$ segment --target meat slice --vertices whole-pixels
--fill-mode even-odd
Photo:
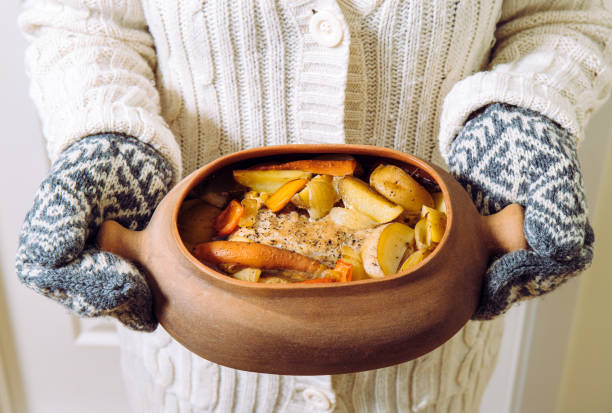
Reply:
[[[263,207],[259,211],[253,228],[241,228],[229,236],[229,240],[245,238],[251,241],[277,247],[305,255],[333,268],[340,255],[342,246],[352,247],[355,251],[359,251],[365,239],[373,229],[360,230],[356,231],[338,226],[327,217],[311,222],[307,215],[300,214],[296,211],[274,213]]]

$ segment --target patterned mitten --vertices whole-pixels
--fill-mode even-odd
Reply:
[[[453,142],[447,159],[451,172],[466,189],[483,215],[495,213],[510,203],[520,203],[525,209],[524,233],[530,248],[503,255],[492,262],[485,276],[480,304],[474,319],[490,319],[507,311],[513,302],[548,292],[588,267],[592,260],[594,235],[587,218],[587,209],[575,141],[567,131],[543,115],[523,108],[497,103],[488,106],[469,120]]]
[[[20,237],[16,263],[17,274],[24,283],[35,290],[63,304],[77,314],[83,316],[111,315],[132,329],[153,331],[157,323],[152,311],[152,296],[145,277],[137,266],[112,254],[95,249],[94,240],[98,227],[104,220],[112,219],[133,230],[141,230],[148,222],[154,209],[170,188],[173,173],[169,164],[152,147],[133,138],[118,135],[106,134],[84,138],[64,151],[40,186],[31,209],[26,216]]]

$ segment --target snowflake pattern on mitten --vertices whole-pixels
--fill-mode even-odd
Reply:
[[[157,323],[152,312],[152,297],[144,276],[137,266],[112,254],[100,251],[93,246],[97,229],[104,220],[112,219],[133,230],[141,230],[148,222],[154,209],[169,189],[172,181],[172,168],[152,147],[133,138],[111,134],[89,136],[77,142],[63,152],[39,187],[33,206],[26,216],[20,237],[16,263],[17,274],[24,283],[35,290],[63,304],[77,314],[83,316],[111,315],[133,329],[152,331]]]
[[[505,104],[491,104],[471,118],[453,142],[447,161],[452,173],[468,192],[481,213],[487,215],[498,211],[510,203],[519,203],[525,207],[524,234],[531,249],[510,253],[498,258],[490,266],[485,277],[480,306],[474,318],[489,319],[506,311],[514,302],[551,291],[571,277],[583,271],[592,261],[594,235],[589,223],[575,141],[567,131],[551,120],[537,112]]]

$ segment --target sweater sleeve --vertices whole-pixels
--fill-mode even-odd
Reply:
[[[156,58],[152,36],[148,33],[143,10],[138,0],[94,0],[86,2],[71,0],[50,1],[34,0],[26,2],[18,22],[29,43],[26,53],[26,66],[31,81],[30,92],[39,112],[50,158],[53,162],[64,149],[85,136],[110,132],[132,136],[151,145],[169,161],[173,168],[175,179],[180,177],[180,150],[175,138],[160,114],[159,96],[155,84],[154,72]]]
[[[601,1],[568,0],[555,2],[547,0],[530,1],[522,0],[504,1],[495,36],[496,44],[487,70],[473,74],[457,83],[445,98],[442,112],[439,138],[441,154],[447,161],[451,143],[472,112],[493,102],[507,103],[536,111],[557,122],[571,133],[578,141],[582,139],[584,127],[590,114],[606,100],[610,92],[612,79],[612,10]]]

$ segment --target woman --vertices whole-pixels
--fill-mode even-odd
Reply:
[[[576,152],[588,115],[607,97],[610,87],[612,16],[609,4],[579,1],[451,1],[355,0],[237,1],[68,0],[27,2],[19,23],[31,42],[27,54],[32,96],[39,109],[53,164],[23,225],[16,270],[24,283],[84,316],[111,315],[129,328],[121,328],[123,370],[134,411],[290,411],[429,411],[477,411],[499,347],[504,313],[514,302],[547,292],[587,267],[592,258],[593,233],[589,225]],[[289,143],[358,143],[392,147],[448,168],[467,189],[484,215],[515,201],[526,207],[525,233],[531,249],[500,256],[491,263],[484,281],[480,305],[472,321],[442,347],[414,361],[379,370],[337,376],[295,377],[247,373],[215,365],[188,352],[158,326],[151,309],[151,296],[144,275],[133,264],[96,249],[90,242],[102,220],[114,219],[136,230],[145,226],[155,206],[174,183],[198,167],[222,155],[250,147]]]

